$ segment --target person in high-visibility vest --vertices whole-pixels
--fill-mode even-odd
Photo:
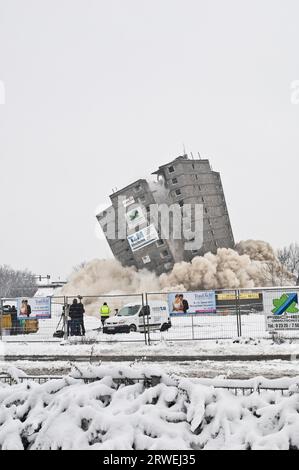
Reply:
[[[110,314],[110,309],[106,302],[105,301],[100,309],[101,320],[103,327],[107,318],[109,318]]]

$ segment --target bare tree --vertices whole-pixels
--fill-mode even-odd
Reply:
[[[18,297],[24,295],[30,297],[34,295],[37,291],[35,275],[27,270],[15,270],[9,266],[3,264],[0,268],[0,298],[11,298]]]
[[[263,272],[265,286],[275,286],[294,285],[296,279],[282,263],[278,260],[267,261],[267,262],[263,263],[263,268],[262,272]]]
[[[279,249],[277,255],[280,262],[284,267],[296,277],[297,281],[296,280],[296,285],[299,285],[299,247],[298,243],[293,243],[287,247],[285,247],[281,249]]]
[[[87,261],[82,261],[82,262],[73,267],[73,272],[77,272],[82,270],[85,267],[87,263]]]
[[[68,282],[72,277],[74,274],[78,273],[85,268],[88,263],[87,261],[82,261],[73,267],[72,270],[68,276],[67,277]]]

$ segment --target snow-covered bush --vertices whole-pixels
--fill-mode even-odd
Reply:
[[[0,449],[122,449],[299,449],[299,403],[298,386],[293,385],[292,392],[288,397],[273,391],[237,396],[226,390],[218,389],[191,379],[179,379],[160,374],[155,367],[142,367],[138,365],[131,367],[90,366],[86,368],[77,368],[68,376],[41,384],[31,381],[18,382],[13,385],[0,383]],[[156,385],[148,387],[148,382],[133,380],[140,377],[146,378],[155,377]],[[119,384],[120,379],[125,380],[125,384]],[[91,382],[85,380],[97,378]]]

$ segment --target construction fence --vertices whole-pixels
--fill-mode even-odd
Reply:
[[[254,339],[279,337],[299,340],[299,315],[298,300],[299,288],[288,287],[286,288],[249,289],[184,292],[151,292],[135,294],[87,296],[60,296],[27,298],[23,295],[16,299],[1,299],[0,308],[0,339],[6,342],[59,342],[63,341],[78,342],[78,336],[84,343],[103,342],[141,342],[148,344],[160,341],[179,341],[231,339],[245,337]],[[71,318],[71,308],[74,298],[84,306],[83,322]],[[109,308],[109,317],[101,317],[100,309],[105,302]]]

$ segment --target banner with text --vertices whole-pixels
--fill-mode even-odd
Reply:
[[[214,291],[197,291],[199,292],[169,293],[168,298],[169,311],[171,316],[182,316],[190,314],[216,314],[216,297]]]
[[[133,252],[145,247],[146,246],[158,240],[159,238],[157,231],[154,225],[153,224],[127,237],[128,241]]]
[[[278,331],[299,329],[299,319],[298,296],[298,292],[282,291],[278,291],[274,292],[264,292],[264,305],[266,328],[269,331]]]
[[[30,318],[30,319],[34,318],[39,319],[47,319],[51,318],[51,297],[35,297],[33,298],[25,298],[27,299],[21,298],[17,299],[17,312],[18,318],[23,319]]]

